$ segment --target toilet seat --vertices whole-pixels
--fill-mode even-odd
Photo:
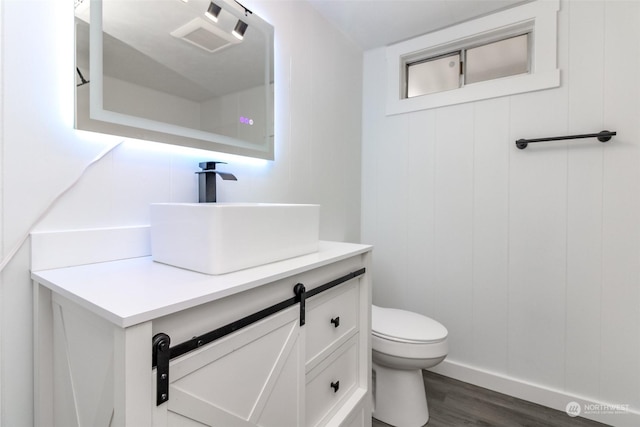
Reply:
[[[373,305],[372,308],[372,335],[379,338],[392,341],[410,344],[423,344],[438,343],[446,340],[448,333],[447,329],[440,323],[428,317],[415,313],[398,309],[384,308]]]
[[[428,340],[414,340],[404,339],[393,336],[386,335],[372,330],[372,335],[378,338],[391,341],[400,343],[413,344],[419,345],[420,344],[433,344],[441,342],[446,340],[446,336],[442,338],[438,339]]]

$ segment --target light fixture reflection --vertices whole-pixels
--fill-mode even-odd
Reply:
[[[246,23],[239,19],[232,33],[233,35],[240,40],[243,40],[244,35],[248,26]]]
[[[215,2],[210,2],[210,4],[206,12],[205,11],[205,16],[214,22],[218,22],[218,17],[221,11],[221,7],[214,3]]]

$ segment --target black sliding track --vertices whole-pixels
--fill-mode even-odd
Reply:
[[[348,274],[325,284],[317,287],[313,289],[306,292],[306,298],[309,298],[352,279],[361,275],[365,273],[365,268],[356,271]]]
[[[295,297],[264,309],[202,335],[195,337],[185,342],[176,345],[170,348],[170,354],[169,359],[177,358],[189,352],[221,338],[278,312],[295,304]]]
[[[366,270],[362,268],[317,287],[309,291],[306,290],[303,284],[299,283],[294,286],[294,292],[295,296],[254,313],[238,320],[174,346],[170,346],[170,337],[163,333],[156,334],[153,339],[153,345],[152,368],[157,368],[157,406],[168,400],[169,369],[169,361],[221,338],[296,304],[300,303],[300,326],[305,324],[305,307],[306,299],[364,274]]]

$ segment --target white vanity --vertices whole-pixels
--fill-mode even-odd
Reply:
[[[125,229],[85,230],[62,233],[40,233],[32,235],[32,277],[34,281],[36,425],[44,427],[173,426],[264,427],[325,426],[363,427],[371,425],[370,367],[370,246],[320,241],[318,252],[218,276],[207,275],[154,262],[149,255],[148,226]]]

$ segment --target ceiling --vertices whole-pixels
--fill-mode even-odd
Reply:
[[[308,0],[325,18],[349,37],[364,50],[385,46],[442,28],[519,4],[531,0]]]

